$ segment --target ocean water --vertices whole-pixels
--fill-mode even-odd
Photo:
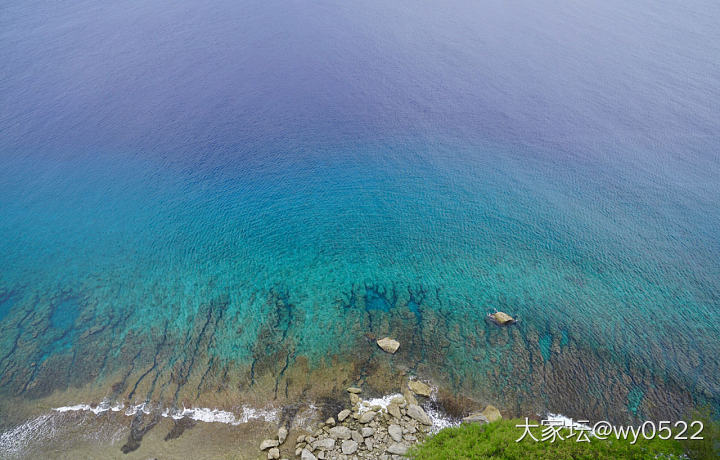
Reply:
[[[211,406],[221,409],[245,398],[279,404],[360,382],[378,390],[402,372],[427,378],[462,396],[495,404],[509,415],[548,411],[573,417],[619,421],[682,416],[692,405],[720,402],[720,30],[720,5],[711,1],[394,1],[214,1],[27,1],[0,5],[0,398],[3,402],[0,425],[8,429],[39,407],[73,396],[62,404],[151,402],[163,408]],[[520,323],[507,329],[488,324],[484,315],[495,308],[520,317]],[[399,354],[388,358],[371,341],[387,334],[402,341]]]

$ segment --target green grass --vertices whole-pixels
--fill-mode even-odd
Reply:
[[[514,460],[551,459],[555,460],[574,459],[622,459],[685,458],[686,446],[675,440],[664,440],[657,438],[648,441],[640,436],[634,445],[630,440],[620,440],[612,439],[600,440],[592,438],[590,442],[576,442],[577,436],[569,440],[569,431],[565,429],[560,432],[566,439],[553,442],[545,441],[536,442],[528,436],[522,442],[515,442],[523,434],[523,429],[515,426],[526,423],[523,419],[500,421],[485,425],[475,424],[466,424],[456,427],[445,429],[414,448],[407,454],[410,458],[418,460],[447,459],[499,459]],[[530,429],[537,439],[542,439],[542,427]]]

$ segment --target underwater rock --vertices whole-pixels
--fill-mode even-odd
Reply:
[[[351,387],[346,389],[347,392],[357,394],[361,393],[362,391],[360,388],[356,387]]]
[[[401,344],[397,341],[388,337],[387,337],[377,340],[377,345],[387,353],[394,354],[398,349]]]
[[[431,388],[423,382],[412,380],[408,382],[408,386],[413,393],[421,396],[430,397]]]

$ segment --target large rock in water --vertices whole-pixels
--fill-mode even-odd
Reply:
[[[431,388],[424,383],[419,381],[412,380],[408,382],[409,389],[416,394],[422,396],[429,397],[431,392]]]
[[[509,315],[503,312],[496,312],[488,316],[495,322],[500,325],[509,325],[514,323],[515,319]]]
[[[493,422],[502,419],[502,415],[501,414],[497,408],[491,405],[488,405],[480,414],[484,416],[489,422]]]
[[[399,349],[400,343],[397,341],[388,337],[380,339],[376,341],[379,347],[388,353],[393,354]]]
[[[411,404],[407,409],[407,414],[408,416],[425,425],[432,425],[432,421],[426,413],[420,406]]]

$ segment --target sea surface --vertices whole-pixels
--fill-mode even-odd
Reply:
[[[581,419],[624,421],[682,417],[693,405],[720,405],[720,27],[720,2],[709,0],[292,1],[48,1],[0,2],[0,426],[6,442],[24,421],[54,407],[81,404],[148,404],[163,410],[204,407],[230,410],[247,401],[260,408],[332,394],[357,381],[381,395],[401,373],[431,380],[448,391],[517,415],[547,411]],[[506,329],[487,323],[484,315],[497,309],[520,317],[517,324]],[[401,341],[401,350],[392,357],[381,352],[372,340],[388,335]]]

